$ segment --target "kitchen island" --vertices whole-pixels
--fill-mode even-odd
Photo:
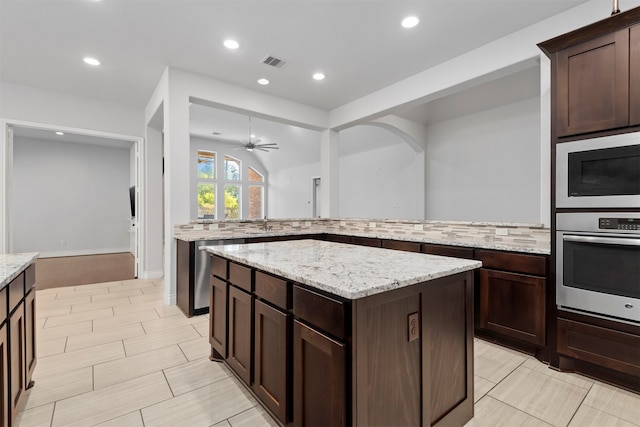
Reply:
[[[211,256],[210,340],[213,359],[223,360],[282,425],[380,426],[463,425],[473,416],[473,270],[482,266],[477,261],[312,240],[299,240],[206,247]]]

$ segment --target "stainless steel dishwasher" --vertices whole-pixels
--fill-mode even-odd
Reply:
[[[227,239],[225,240],[209,240],[197,241],[195,247],[194,278],[195,276],[194,287],[194,309],[196,310],[209,307],[210,296],[209,281],[210,272],[209,265],[209,253],[202,249],[207,246],[234,244],[240,244],[244,243],[244,239]]]

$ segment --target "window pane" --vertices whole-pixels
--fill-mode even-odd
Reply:
[[[240,218],[240,185],[225,185],[225,219],[236,219]]]
[[[254,169],[250,167],[248,169],[248,177],[249,181],[254,182],[263,182],[264,179],[262,175]]]
[[[263,217],[263,186],[249,186],[248,190],[249,194],[248,203],[249,203],[248,210],[248,218],[252,219],[259,218]]]
[[[215,179],[215,153],[204,151],[198,151],[198,178]]]
[[[198,183],[198,217],[211,219],[215,218],[215,184],[202,183]]]
[[[226,155],[224,159],[225,177],[226,180],[234,180],[232,181],[240,180],[240,161]]]

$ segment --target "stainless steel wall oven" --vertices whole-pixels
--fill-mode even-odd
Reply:
[[[557,213],[556,220],[556,298],[559,308],[620,320],[635,324],[640,324],[640,213],[614,212],[581,212],[577,213]]]

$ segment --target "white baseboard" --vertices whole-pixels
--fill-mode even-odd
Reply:
[[[75,256],[98,255],[106,254],[125,253],[130,253],[130,249],[128,248],[117,248],[95,249],[75,250],[69,251],[43,252],[39,252],[39,258],[69,257]]]
[[[159,279],[164,277],[164,272],[161,270],[157,271],[148,271],[142,272],[139,276],[139,278],[146,279]]]
[[[168,305],[176,305],[177,299],[176,294],[168,294],[170,295],[165,295],[164,300],[165,298],[165,303]]]

